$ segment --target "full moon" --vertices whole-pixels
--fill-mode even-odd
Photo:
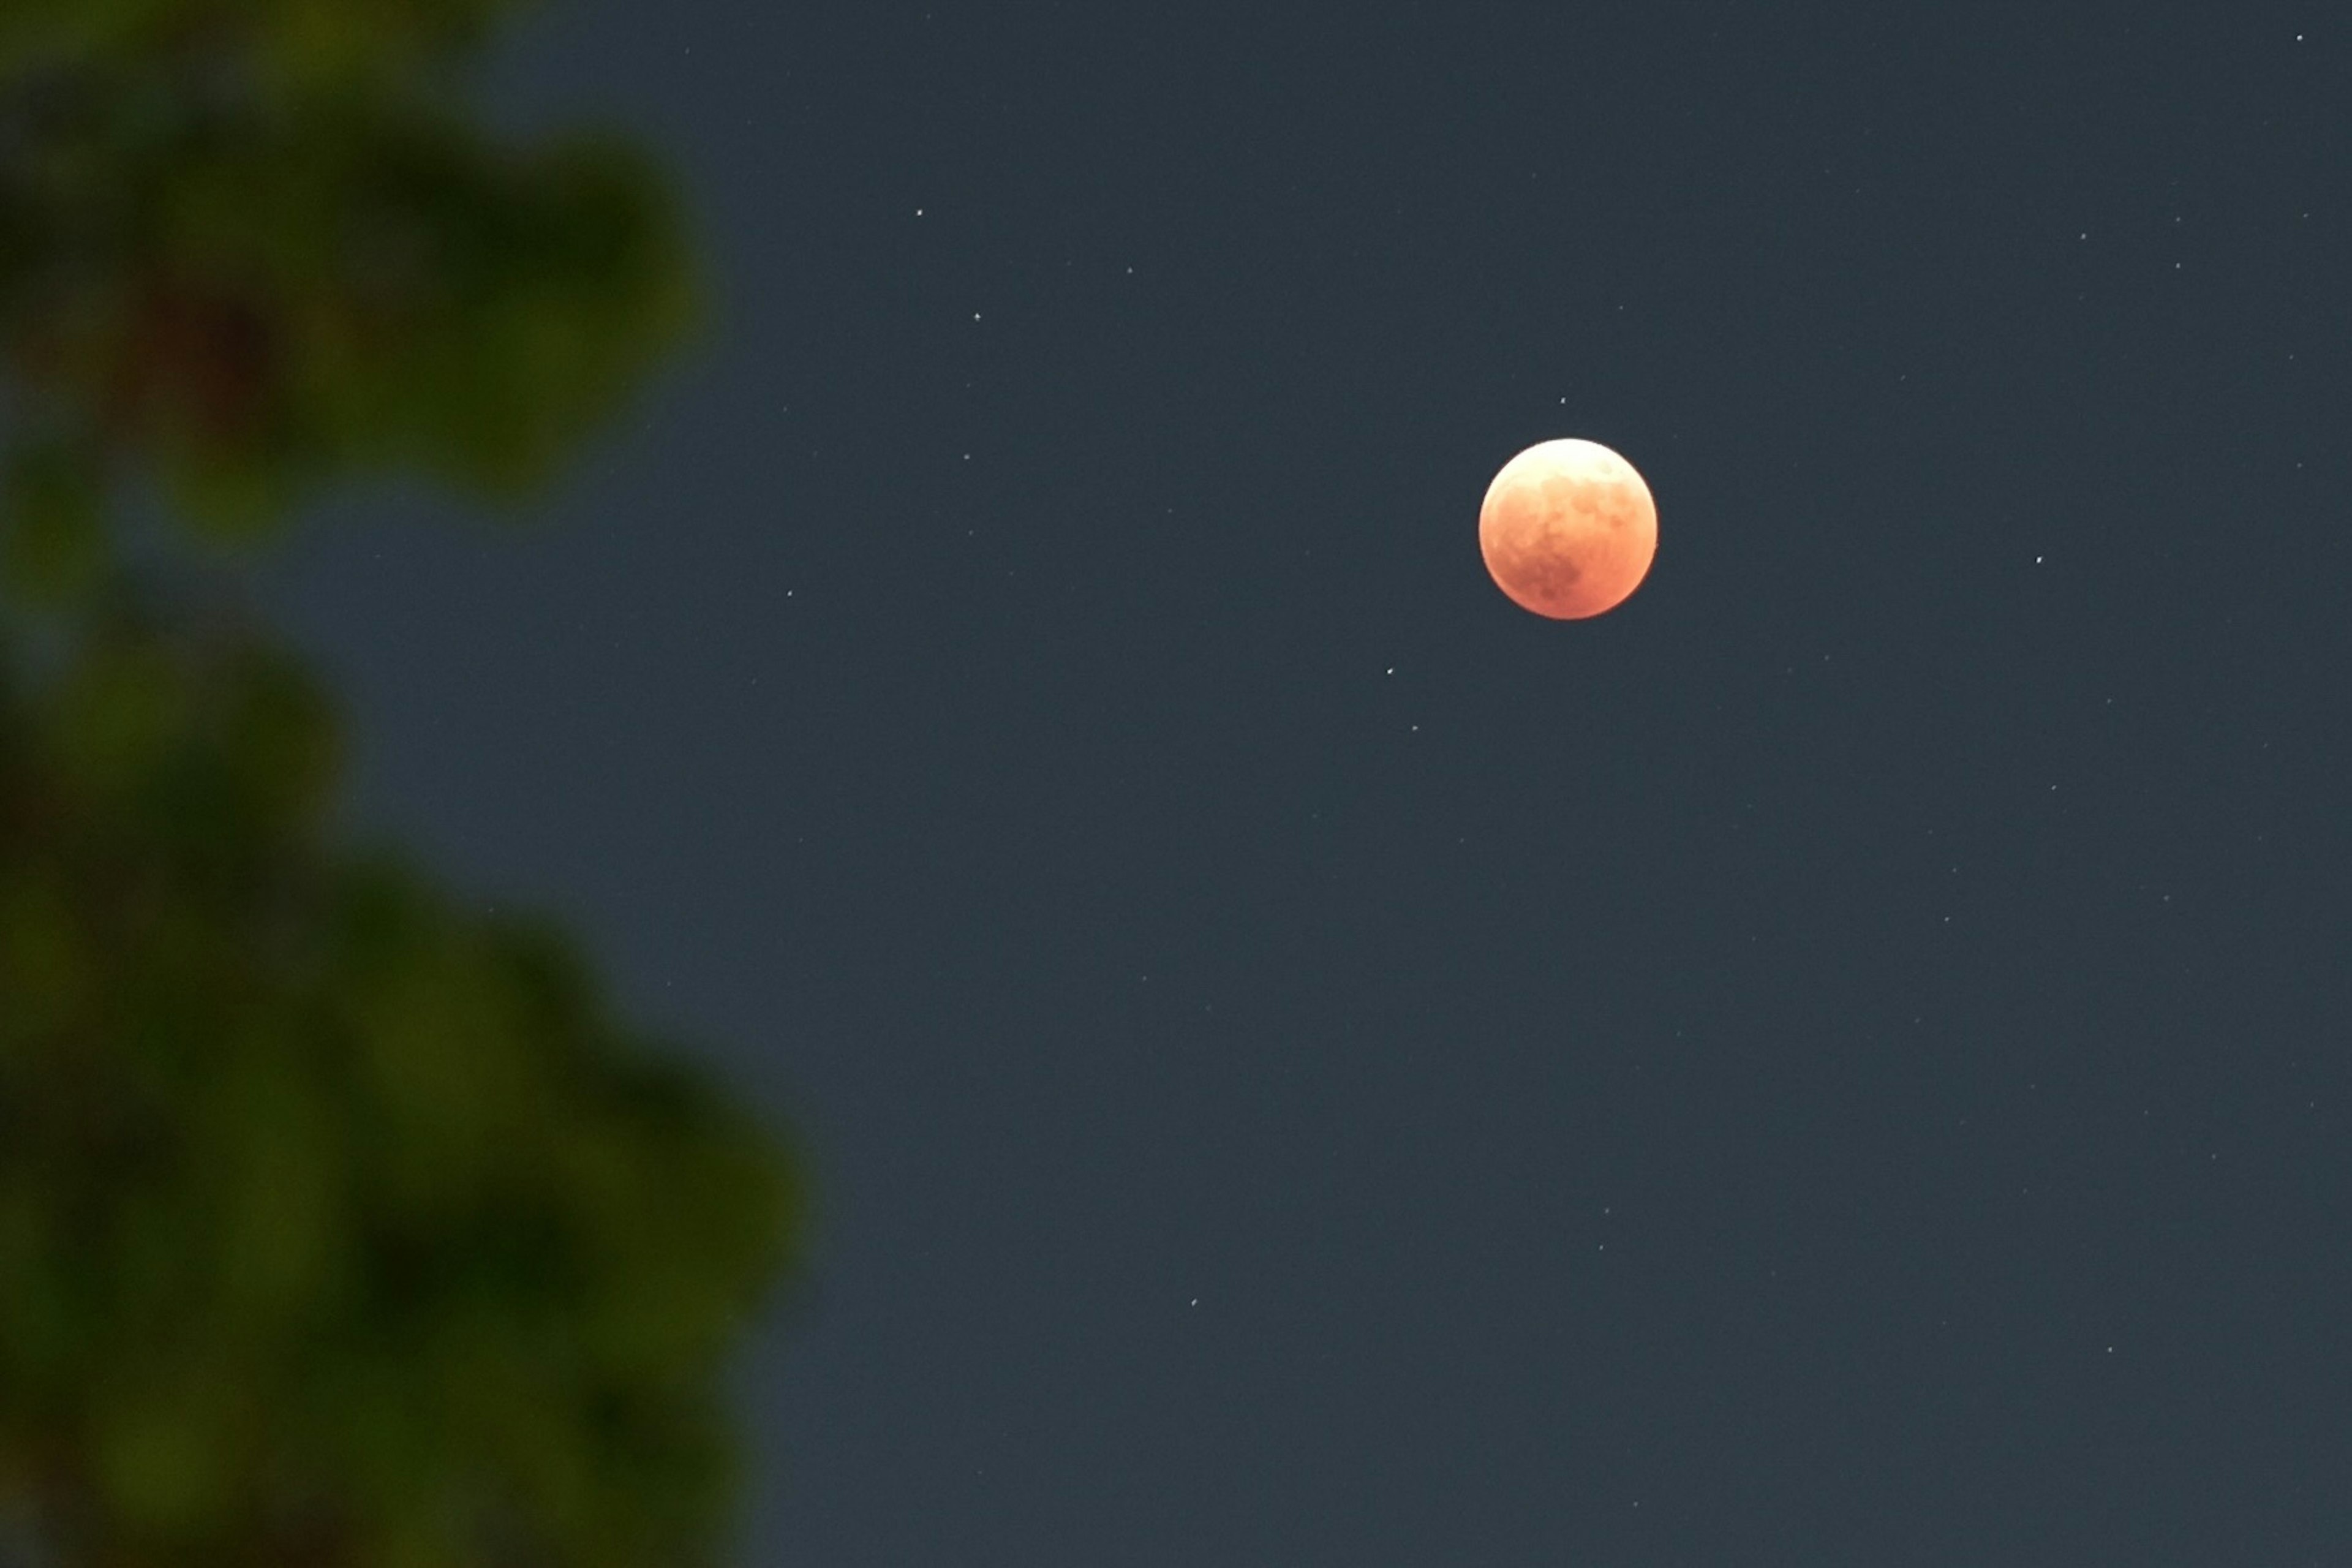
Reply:
[[[1497,472],[1486,493],[1479,518],[1479,545],[1493,581],[1515,604],[1554,620],[1598,616],[1630,597],[1646,575],[1656,552],[1657,522],[1654,502],[1643,479],[1625,458],[1605,446],[1573,438],[1545,441],[1518,453]]]

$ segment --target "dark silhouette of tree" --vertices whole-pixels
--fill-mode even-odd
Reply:
[[[573,944],[547,922],[466,912],[398,854],[344,846],[331,829],[341,734],[329,694],[244,610],[206,605],[197,567],[128,563],[110,523],[126,486],[151,484],[201,553],[233,563],[324,487],[368,474],[420,473],[492,503],[528,498],[680,340],[696,297],[679,223],[654,166],[604,135],[515,153],[467,127],[451,78],[506,6],[490,0],[0,0],[0,353],[10,397],[0,523],[0,1510],[26,1517],[46,1559],[68,1566],[696,1564],[725,1556],[738,1447],[719,1382],[727,1357],[798,1255],[803,1188],[777,1137],[678,1054],[618,1023]]]

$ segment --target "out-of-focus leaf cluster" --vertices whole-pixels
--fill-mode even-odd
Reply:
[[[30,558],[29,591],[53,594],[77,580],[75,531],[100,513],[58,500],[59,476],[89,488],[129,468],[157,479],[178,512],[216,538],[253,537],[325,482],[375,471],[421,474],[487,500],[529,496],[577,439],[607,419],[696,320],[696,279],[661,171],[618,138],[583,132],[511,150],[471,125],[450,90],[450,65],[512,5],[495,0],[0,0],[0,353],[18,395],[12,469],[43,476],[29,510],[11,484],[9,527],[37,537],[5,552],[12,571]]]
[[[574,950],[546,926],[464,910],[394,858],[337,857],[326,827],[339,746],[328,702],[294,661],[246,631],[192,632],[122,599],[107,609],[63,667],[32,679],[20,665],[0,695],[0,1498],[31,1498],[62,1562],[114,1564],[653,1564],[717,1558],[734,1452],[714,1374],[791,1254],[799,1208],[793,1167],[772,1138],[702,1079],[614,1024]]]
[[[278,81],[318,84],[413,79],[416,71],[483,42],[497,21],[536,2],[532,0],[11,0],[0,13],[0,71],[61,59],[156,52],[201,37],[231,38],[251,52],[255,65]]]
[[[329,831],[340,744],[331,703],[297,660],[236,616],[215,623],[134,582],[109,519],[122,486],[149,482],[170,513],[215,542],[258,539],[325,485],[376,473],[420,476],[490,502],[526,500],[675,346],[695,315],[692,267],[659,171],[613,138],[581,134],[511,152],[473,129],[450,91],[455,68],[520,0],[0,0],[0,1522],[28,1518],[45,1561],[70,1568],[628,1568],[718,1559],[737,1453],[719,1366],[798,1252],[797,1170],[780,1142],[710,1079],[613,1019],[576,951],[549,924],[465,909],[394,855],[350,855]]]

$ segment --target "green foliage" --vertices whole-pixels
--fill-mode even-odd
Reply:
[[[774,1139],[668,1054],[615,1025],[574,949],[543,924],[468,916],[394,858],[338,858],[326,830],[338,746],[329,704],[290,659],[244,633],[194,639],[114,602],[66,668],[0,706],[0,1477],[37,1478],[47,1523],[77,1563],[444,1562],[691,1563],[715,1557],[732,1476],[715,1373],[791,1254],[799,1190]]]
[[[53,607],[70,603],[94,587],[106,564],[103,475],[93,453],[57,442],[21,443],[0,468],[0,587],[29,605]]]
[[[697,319],[697,288],[678,216],[657,167],[613,135],[583,132],[524,152],[492,144],[430,85],[420,65],[474,37],[500,8],[474,0],[247,0],[242,4],[16,3],[0,29],[0,59],[20,62],[0,83],[0,350],[42,429],[156,476],[182,513],[211,537],[238,541],[266,532],[323,483],[369,472],[421,472],[483,500],[516,501],[547,482],[564,453],[604,422]]]
[[[103,58],[148,58],[195,46],[234,49],[268,83],[339,88],[413,84],[419,71],[485,41],[495,23],[534,0],[11,0],[0,13],[0,72]]]
[[[417,473],[490,501],[526,499],[618,407],[694,320],[692,266],[659,171],[617,140],[582,134],[520,153],[492,144],[453,105],[448,75],[509,0],[0,0],[0,1525],[26,1518],[62,1568],[698,1564],[721,1554],[736,1448],[719,1392],[721,1363],[798,1251],[797,1170],[776,1138],[681,1058],[615,1022],[575,948],[545,922],[472,915],[394,854],[352,855],[329,831],[342,747],[331,701],[297,660],[238,617],[215,624],[137,580],[118,559],[110,501],[142,483],[208,542],[260,541],[324,487],[376,473]]]

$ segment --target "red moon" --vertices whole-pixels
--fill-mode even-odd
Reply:
[[[1479,543],[1487,569],[1496,583],[1517,605],[1552,619],[1580,619],[1599,616],[1626,600],[1643,582],[1656,552],[1657,521],[1654,502],[1645,481],[1627,460],[1608,447],[1579,438],[1544,441],[1521,452],[1502,468],[1488,487],[1479,516]]]

